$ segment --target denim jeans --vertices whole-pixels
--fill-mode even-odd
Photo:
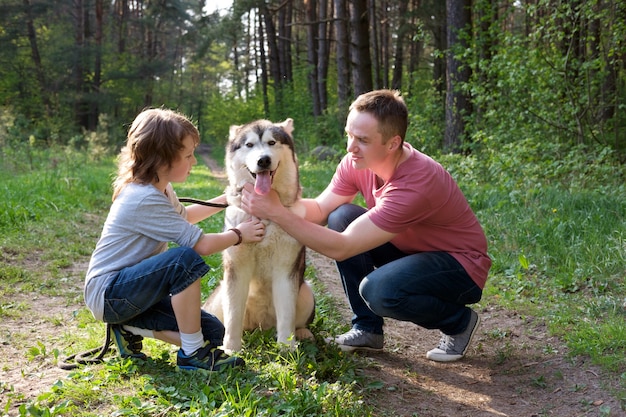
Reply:
[[[353,313],[352,326],[370,333],[383,334],[384,317],[411,322],[428,329],[438,329],[448,335],[458,334],[465,330],[470,320],[470,310],[466,305],[478,302],[482,296],[482,290],[474,282],[457,260],[446,252],[423,252],[412,254],[405,254],[389,242],[369,251],[336,263],[344,289]],[[341,232],[358,217],[366,212],[365,208],[352,204],[344,204],[329,214],[328,227]]]
[[[192,248],[182,247],[176,247],[146,259],[133,266],[127,267],[120,271],[106,289],[105,294],[104,321],[113,324],[125,324],[155,331],[162,331],[166,330],[179,331],[178,326],[171,302],[171,296],[179,293],[185,289],[208,272],[209,267],[204,261]],[[201,309],[201,326],[204,339],[215,345],[221,345],[224,337],[224,325],[214,316]]]

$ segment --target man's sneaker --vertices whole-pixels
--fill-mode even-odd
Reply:
[[[201,369],[212,371],[218,371],[225,368],[241,366],[245,364],[244,360],[235,356],[228,356],[221,350],[211,345],[207,340],[204,345],[192,354],[188,356],[184,353],[182,349],[179,349],[177,356],[177,364],[180,369],[192,370]]]
[[[450,336],[443,334],[437,347],[427,352],[426,357],[431,360],[439,362],[449,362],[458,360],[463,358],[480,323],[480,318],[476,312],[471,309],[471,316],[470,321],[465,331],[459,334]]]
[[[132,333],[125,330],[122,325],[111,325],[112,339],[119,353],[122,358],[133,358],[146,360],[147,356],[141,352],[143,337]]]
[[[353,327],[350,331],[341,335],[331,338],[326,339],[327,342],[337,344],[340,350],[347,352],[351,352],[359,350],[366,351],[383,351],[384,335],[367,332]]]

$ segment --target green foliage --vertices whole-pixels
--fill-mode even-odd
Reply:
[[[330,110],[317,118],[310,117],[310,98],[305,94],[298,94],[298,91],[306,90],[306,85],[296,77],[294,82],[283,87],[281,102],[280,106],[271,105],[269,114],[265,113],[261,95],[257,92],[250,94],[245,100],[232,94],[212,95],[208,98],[207,111],[199,122],[202,129],[202,141],[221,151],[225,146],[228,139],[230,126],[242,124],[258,119],[268,119],[274,122],[279,122],[289,118],[294,119],[294,138],[298,153],[303,160],[316,146],[328,146],[341,153],[345,148],[345,140],[343,131],[346,117]],[[223,154],[216,159],[223,160]]]
[[[626,92],[623,88],[624,69],[614,55],[624,53],[624,23],[606,4],[602,7],[596,2],[555,2],[541,1],[510,10],[508,14],[500,16],[501,21],[493,20],[487,32],[475,39],[474,49],[465,51],[463,58],[473,69],[474,79],[464,87],[471,93],[476,107],[472,120],[474,133],[486,130],[504,144],[522,139],[569,144],[585,144],[598,143],[623,153],[626,148],[623,131],[626,114],[622,105]],[[501,32],[501,24],[508,19],[518,19],[525,27],[525,33]],[[586,25],[602,25],[604,29],[593,33],[587,32]],[[485,10],[485,2],[479,6]],[[488,39],[498,39],[490,43]]]
[[[179,110],[197,121],[204,142],[218,149],[225,145],[229,126],[264,117],[276,121],[291,117],[296,121],[296,138],[301,155],[321,144],[343,150],[343,126],[347,109],[338,107],[336,93],[337,76],[332,53],[325,81],[329,101],[321,116],[313,117],[309,80],[311,69],[300,43],[303,32],[302,14],[294,13],[292,47],[293,73],[279,86],[270,81],[265,93],[261,87],[262,69],[251,37],[256,30],[252,21],[257,2],[237,1],[226,14],[207,14],[198,2],[182,0],[164,8],[148,2],[118,4],[104,1],[102,27],[96,28],[95,13],[84,14],[86,20],[76,19],[75,4],[43,0],[33,3],[5,0],[0,7],[0,98],[12,114],[10,124],[0,113],[0,145],[8,134],[14,143],[13,152],[30,156],[31,145],[74,145],[99,159],[106,147],[118,148],[124,138],[123,130],[143,107],[169,107]],[[472,4],[475,26],[463,34],[472,47],[450,50],[473,70],[474,78],[461,88],[471,96],[475,111],[468,118],[467,138],[487,135],[497,139],[498,146],[522,139],[573,144],[600,144],[620,152],[622,161],[626,144],[623,131],[626,124],[624,55],[626,30],[623,1],[556,2],[545,0],[533,2],[510,2],[493,11],[493,2],[480,0]],[[417,18],[407,47],[424,49],[411,50],[405,65],[415,67],[414,57],[421,57],[413,73],[403,78],[412,117],[408,140],[430,154],[440,149],[444,130],[444,105],[430,84],[434,75],[432,57],[442,58],[447,51],[432,51],[433,41],[443,24],[444,15],[440,2],[427,1],[408,11]],[[389,8],[389,36],[397,36],[404,28],[396,27],[396,8]],[[26,11],[32,18],[34,33],[26,31]],[[37,45],[41,61],[35,62],[31,46]],[[474,143],[468,140],[465,151],[472,151]],[[96,39],[97,29],[102,29],[102,39]],[[127,14],[114,7],[129,7]],[[13,155],[6,155],[4,162],[15,159]],[[83,128],[96,131],[85,135]]]
[[[529,138],[497,148],[483,137],[478,145],[485,150],[468,157],[457,155],[443,155],[438,158],[459,182],[487,233],[493,264],[485,292],[499,303],[547,318],[554,333],[564,338],[575,354],[590,355],[593,361],[611,369],[625,370],[620,342],[624,328],[624,300],[626,288],[623,278],[626,262],[626,203],[624,199],[626,170],[616,159],[616,154],[607,148],[571,147],[554,143],[537,143]]]
[[[442,147],[442,142],[444,126],[443,114],[442,110],[443,106],[441,99],[436,93],[434,87],[429,83],[424,83],[423,78],[418,78],[423,85],[414,85],[415,94],[404,97],[409,110],[409,125],[407,130],[406,141],[412,144],[417,149],[428,154],[434,154],[439,153]]]
[[[223,95],[217,94],[211,94],[207,99],[207,110],[198,124],[202,127],[201,132],[202,141],[212,146],[224,148],[226,144],[229,136],[229,129],[231,125],[238,125],[246,123],[253,120],[266,118],[263,112],[262,102],[260,97],[256,96],[251,97],[245,100],[230,94]]]

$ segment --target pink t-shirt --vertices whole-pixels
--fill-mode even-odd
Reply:
[[[376,226],[388,232],[397,234],[391,241],[397,248],[408,254],[431,251],[442,251],[450,253],[462,266],[480,288],[484,288],[491,262],[487,252],[487,241],[483,230],[462,192],[450,174],[438,163],[428,156],[416,150],[409,143],[404,144],[410,151],[410,157],[398,166],[392,178],[378,189],[376,182],[376,175],[369,169],[354,169],[348,157],[344,157],[338,166],[331,182],[331,192],[342,196],[353,195],[359,192],[364,196],[368,210],[367,215]]]

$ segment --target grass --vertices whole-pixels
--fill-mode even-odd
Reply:
[[[503,148],[499,154],[477,153],[473,156],[443,155],[437,157],[458,180],[487,233],[493,265],[483,301],[545,319],[552,334],[558,336],[567,344],[570,354],[588,357],[622,382],[619,396],[626,399],[626,284],[624,279],[626,260],[626,173],[624,167],[605,158],[581,160],[578,152],[559,153],[559,162],[545,163],[551,151],[533,155],[522,141],[516,149]],[[35,400],[20,405],[20,415],[47,416],[155,416],[283,415],[288,416],[363,416],[372,414],[364,398],[377,381],[364,381],[359,370],[366,366],[358,356],[347,356],[323,343],[322,337],[339,329],[342,325],[332,301],[319,286],[311,267],[306,270],[318,296],[318,316],[313,325],[316,341],[303,343],[297,351],[283,351],[274,344],[272,332],[255,332],[248,336],[242,353],[248,364],[245,370],[213,373],[177,371],[174,348],[148,339],[145,343],[150,359],[145,364],[111,357],[102,365],[82,367],[71,372]],[[113,157],[94,162],[84,153],[47,151],[28,153],[28,163],[20,165],[18,159],[0,159],[2,176],[0,212],[0,320],[28,313],[28,301],[13,302],[15,293],[63,297],[69,305],[82,305],[82,282],[89,255],[100,232],[110,201],[110,181],[116,165]],[[84,308],[77,308],[69,325],[62,317],[48,319],[60,330],[54,341],[72,340],[62,352],[39,342],[25,348],[24,355],[31,361],[58,361],[61,357],[100,345],[104,327]],[[179,196],[208,198],[221,192],[224,185],[216,181],[205,166],[197,166],[187,183],[175,186]],[[304,196],[313,196],[323,190],[332,174],[335,164],[317,163],[304,159],[300,161]],[[205,257],[212,269],[202,281],[205,297],[221,278],[220,255]],[[200,224],[206,230],[220,231],[224,220],[219,214]],[[12,402],[21,403],[20,395],[0,382],[0,391],[9,399],[4,413]],[[506,338],[507,329],[494,329],[490,336],[495,339]],[[505,346],[499,354],[504,362],[513,348]],[[26,333],[11,336],[26,341]],[[538,378],[532,382],[539,387],[545,382]]]

